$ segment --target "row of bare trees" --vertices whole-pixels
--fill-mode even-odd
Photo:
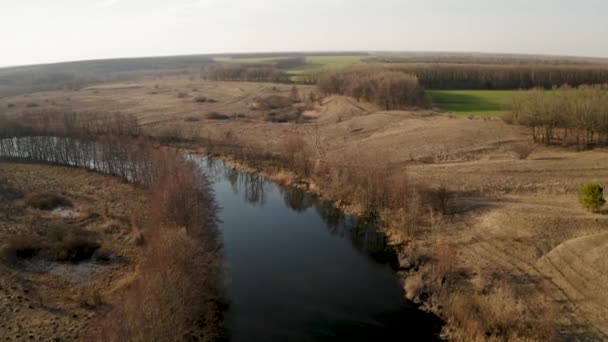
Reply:
[[[375,103],[386,109],[400,109],[414,107],[424,107],[428,106],[428,102],[416,76],[382,68],[369,67],[371,68],[357,68],[328,72],[322,75],[319,79],[317,83],[320,92],[326,95],[333,94],[337,94],[349,96],[359,100],[363,100]]]
[[[91,324],[87,339],[100,341],[151,340],[217,340],[223,336],[223,301],[221,279],[221,253],[214,200],[207,179],[200,173],[196,164],[183,158],[180,153],[161,147],[138,135],[137,121],[132,116],[77,113],[39,112],[12,118],[3,118],[0,128],[0,157],[79,167],[119,177],[149,189],[152,212],[143,218],[146,228],[143,232],[146,240],[139,277],[122,295],[121,301],[106,314],[96,318]]]
[[[411,64],[391,65],[389,69],[415,75],[425,88],[436,89],[527,89],[538,87],[548,89],[567,84],[573,86],[578,86],[588,84],[602,84],[608,82],[608,67],[601,65],[546,65],[542,64],[526,65],[497,65],[475,64]]]
[[[261,82],[284,82],[288,81],[288,76],[273,64],[241,64],[225,63],[211,68],[206,72],[205,77],[206,79],[216,81],[238,81]]]
[[[582,149],[594,146],[608,146],[608,86],[583,86],[575,88],[565,86],[548,91],[541,89],[537,89],[519,93],[514,97],[511,107],[511,112],[504,118],[507,122],[526,126],[531,129],[534,141],[549,144],[559,142],[567,144],[575,143],[578,148]]]

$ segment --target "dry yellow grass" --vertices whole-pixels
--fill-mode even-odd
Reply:
[[[25,196],[33,192],[61,193],[73,203],[72,209],[56,212],[33,209],[16,196],[9,200],[3,197],[0,201],[7,204],[9,208],[3,208],[0,217],[0,245],[4,245],[16,237],[23,237],[27,243],[38,240],[44,243],[52,242],[56,234],[85,234],[101,244],[102,248],[97,255],[101,258],[120,258],[123,262],[113,263],[49,263],[25,260],[16,264],[0,261],[0,306],[4,312],[0,317],[0,337],[7,340],[50,339],[72,340],[80,338],[89,319],[93,317],[97,306],[114,301],[117,284],[135,274],[141,251],[133,239],[139,228],[133,218],[147,210],[144,192],[113,178],[84,171],[67,168],[24,164],[9,164],[0,162],[0,177],[5,176],[11,193]]]

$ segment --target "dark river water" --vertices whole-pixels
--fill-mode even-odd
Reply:
[[[435,317],[421,312],[405,300],[402,287],[393,268],[397,257],[386,245],[385,237],[376,230],[373,220],[358,220],[351,216],[345,215],[330,204],[300,190],[282,187],[261,177],[231,170],[223,161],[209,161],[199,159],[202,168],[210,177],[220,210],[221,230],[227,267],[225,283],[229,305],[226,321],[231,341],[417,341],[436,340],[442,323]]]

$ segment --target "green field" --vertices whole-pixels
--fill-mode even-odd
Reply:
[[[342,68],[362,63],[363,56],[310,56],[306,58],[307,64],[299,67],[287,70],[290,74],[295,74],[312,73],[323,70],[335,69]]]
[[[440,109],[444,111],[459,115],[472,115],[486,117],[502,116],[508,109],[508,107],[516,91],[503,90],[429,90],[427,92],[430,96],[434,104]]]

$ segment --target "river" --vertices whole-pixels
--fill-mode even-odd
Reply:
[[[225,283],[228,305],[226,323],[230,339],[236,341],[419,341],[436,340],[441,327],[441,321],[433,315],[426,314],[407,301],[395,270],[396,256],[388,246],[382,233],[378,232],[373,220],[359,220],[338,210],[329,203],[301,190],[283,187],[261,177],[232,170],[225,162],[195,158],[210,179],[219,208],[220,230],[222,235],[226,268]]]

